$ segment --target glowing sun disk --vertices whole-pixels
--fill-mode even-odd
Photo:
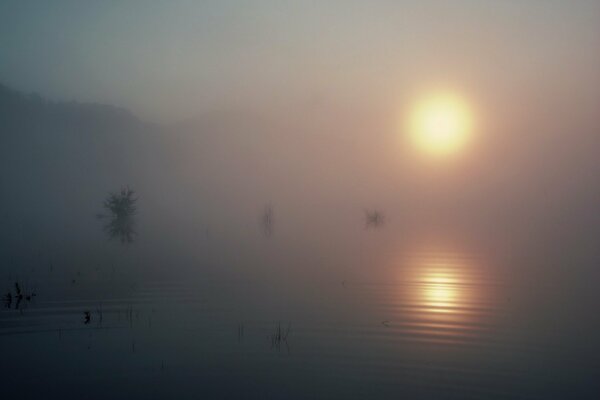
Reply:
[[[464,147],[471,134],[473,123],[472,115],[468,106],[460,97],[449,94],[437,94],[435,95],[427,96],[417,103],[410,116],[408,129],[414,143],[422,150],[435,155],[445,155],[455,153]]]

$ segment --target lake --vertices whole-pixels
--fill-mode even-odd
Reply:
[[[285,231],[269,237],[247,235],[247,247],[217,256],[227,246],[215,247],[211,242],[224,240],[206,235],[198,238],[198,259],[190,263],[190,269],[176,267],[164,261],[143,259],[143,240],[111,255],[111,261],[95,258],[68,268],[59,261],[48,262],[43,254],[33,257],[25,270],[9,270],[1,276],[3,292],[13,292],[12,303],[5,300],[0,316],[1,373],[7,398],[25,398],[122,399],[180,398],[185,399],[325,399],[406,398],[411,399],[596,398],[600,390],[600,318],[593,274],[575,275],[568,272],[595,262],[594,253],[580,255],[572,264],[551,247],[546,254],[530,253],[533,243],[511,252],[500,246],[459,246],[462,239],[440,240],[444,235],[423,235],[415,240],[390,227],[358,229],[348,242],[318,246],[293,243]],[[15,281],[26,296],[35,290],[35,297],[15,302]],[[430,243],[423,239],[437,237]]]

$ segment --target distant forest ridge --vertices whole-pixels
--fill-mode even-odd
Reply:
[[[119,123],[136,124],[140,121],[127,109],[106,104],[71,101],[55,101],[49,100],[36,93],[24,93],[16,90],[4,84],[0,83],[0,115],[3,119],[8,118],[14,118],[27,117],[27,113],[35,113],[36,117],[49,116],[53,114],[58,114],[64,118],[72,117],[85,118],[100,120],[105,119],[117,120]]]

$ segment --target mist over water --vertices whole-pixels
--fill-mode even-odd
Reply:
[[[312,135],[297,127],[281,134],[281,125],[244,116],[178,127],[149,125],[120,111],[97,106],[51,103],[3,88],[4,113],[3,182],[8,190],[3,198],[2,286],[5,306],[0,313],[0,347],[8,362],[1,366],[9,393],[36,399],[49,392],[69,398],[130,398],[169,397],[196,398],[200,391],[209,398],[394,398],[401,395],[411,398],[562,398],[574,395],[592,399],[597,392],[599,318],[596,314],[599,253],[597,241],[599,226],[592,195],[599,192],[593,174],[577,183],[523,161],[522,174],[507,181],[495,163],[506,155],[416,171],[399,159],[403,149],[384,134],[365,140],[349,126]],[[135,190],[134,235],[126,241],[110,227],[105,200],[127,186]],[[583,157],[587,149],[572,155],[571,169],[584,164],[596,170],[597,161]],[[24,296],[18,301],[15,282]]]
[[[378,8],[333,2],[319,6],[264,1],[252,8],[224,2],[95,5],[56,7],[5,2],[0,11],[0,115],[0,398],[41,399],[198,399],[596,399],[600,393],[600,317],[598,313],[600,274],[600,139],[597,106],[600,100],[598,5],[593,2],[540,5],[536,3],[484,5],[460,0],[452,7],[434,2],[378,3]],[[467,101],[474,120],[472,137],[459,154],[444,159],[416,149],[403,128],[416,98],[430,88],[455,90]]]

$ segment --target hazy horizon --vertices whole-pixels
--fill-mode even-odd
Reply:
[[[600,1],[557,1],[273,1],[0,1],[0,297],[0,312],[1,396],[28,399],[372,399],[597,399],[600,392],[600,317],[597,312],[600,280]]]

